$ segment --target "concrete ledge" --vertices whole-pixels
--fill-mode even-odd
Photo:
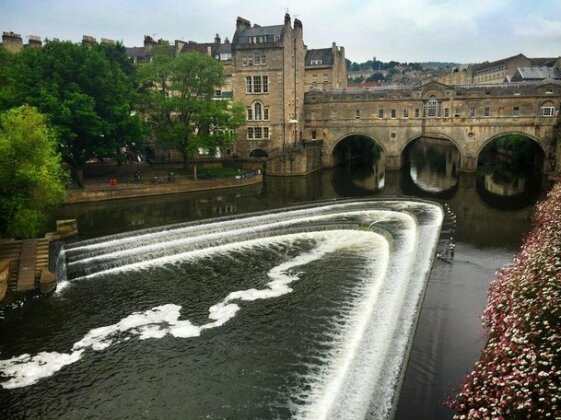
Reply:
[[[113,187],[106,187],[98,189],[92,189],[72,190],[68,191],[66,202],[68,204],[85,202],[121,199],[138,197],[170,194],[232,188],[263,183],[263,175],[257,175],[251,177],[240,179],[230,178],[232,179],[206,180],[148,185],[129,186],[121,187],[117,186]]]

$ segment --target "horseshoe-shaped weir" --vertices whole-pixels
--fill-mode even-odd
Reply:
[[[48,304],[70,308],[67,319],[50,320],[50,308],[45,309],[43,317],[56,325],[48,341],[33,342],[23,354],[20,347],[0,355],[0,381],[4,391],[16,394],[27,387],[60,387],[70,392],[88,377],[100,396],[113,389],[120,404],[128,404],[128,414],[149,406],[156,417],[182,413],[194,417],[210,417],[385,418],[391,415],[399,390],[443,218],[442,208],[426,201],[370,200],[336,201],[212,221],[173,225],[70,244],[65,248],[66,278]],[[161,403],[139,403],[131,382],[158,384]]]

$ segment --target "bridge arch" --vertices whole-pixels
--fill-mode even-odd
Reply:
[[[385,144],[374,136],[370,134],[363,132],[349,132],[339,137],[336,141],[332,143],[331,148],[328,152],[329,154],[333,154],[337,146],[343,141],[351,137],[356,136],[364,137],[368,138],[380,148],[384,154],[388,152]]]
[[[463,157],[464,153],[462,149],[461,143],[452,137],[440,132],[422,132],[424,133],[417,134],[407,139],[402,145],[398,155],[403,156],[403,153],[408,146],[414,141],[422,137],[426,137],[439,139],[446,140],[452,143],[460,153],[460,156]]]
[[[517,135],[525,137],[537,144],[545,156],[548,153],[543,144],[543,140],[538,138],[533,135],[520,131],[506,131],[499,133],[492,136],[487,139],[479,144],[479,147],[477,151],[477,159],[481,153],[489,144],[498,139],[505,136],[510,135]]]
[[[364,132],[352,131],[338,137],[336,141],[332,143],[323,158],[324,166],[331,167],[339,166],[342,162],[359,159],[365,162],[370,160],[378,162],[379,161],[384,162],[387,151],[385,144],[372,134],[368,134]],[[362,141],[354,142],[351,140],[358,138],[365,139]],[[345,147],[345,142],[349,139],[348,147]]]

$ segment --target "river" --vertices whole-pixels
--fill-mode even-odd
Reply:
[[[380,165],[358,169],[349,165],[300,177],[287,178],[265,177],[263,185],[239,189],[70,205],[60,209],[54,218],[77,218],[81,240],[163,225],[281,208],[294,205],[342,197],[417,197],[435,200],[443,205],[446,215],[405,375],[396,415],[397,419],[449,419],[452,413],[442,406],[442,401],[453,394],[466,372],[470,371],[485,341],[480,318],[485,305],[488,287],[499,267],[510,262],[530,227],[533,205],[544,193],[544,181],[539,177],[524,177],[499,182],[489,174],[457,174],[459,154],[449,143],[427,139],[412,145],[403,171],[387,172]],[[86,413],[84,404],[98,404],[99,413],[127,417],[127,407],[115,408],[109,388],[97,388],[90,379],[72,385],[82,390],[76,394],[72,388],[59,383],[66,404],[55,404],[60,411],[49,412],[49,401],[58,394],[49,389],[30,397],[34,384],[25,395],[12,391],[0,390],[0,417],[42,414],[46,417],[74,418]],[[51,327],[42,325],[41,310],[49,310],[48,298],[24,303],[25,308],[11,308],[2,310],[0,353],[25,351],[30,342],[35,348],[43,333],[48,334]],[[197,354],[190,362],[197,371],[206,369],[220,387],[206,390],[207,383],[194,383],[200,392],[218,393],[205,401],[212,405],[235,399],[236,390],[223,375],[234,371],[242,352],[252,351],[252,345],[232,349],[231,357],[221,360],[221,367],[209,367],[204,353]],[[131,370],[129,379],[150,395],[167,386]],[[83,321],[91,327],[108,324],[105,318],[94,312],[100,298],[92,296],[92,302],[84,302],[84,313],[91,317],[91,321]],[[234,413],[251,404],[262,405],[275,396],[272,390],[254,391],[258,400],[241,400]],[[147,359],[146,372],[155,373],[153,365],[176,356],[160,345],[158,355]],[[116,375],[119,364],[125,369],[139,369],[138,365],[126,363],[126,351],[122,351],[109,367],[110,375]],[[150,404],[158,396],[148,395],[146,401],[137,401],[146,410],[141,417],[150,418],[163,415]],[[102,372],[102,357],[97,355],[83,365],[83,372],[96,372],[96,364]],[[123,287],[118,291],[132,300],[149,301],[148,297]],[[241,399],[251,394],[251,380],[242,378],[239,384]],[[22,319],[29,330],[19,335],[10,331]],[[204,406],[189,406],[193,417],[204,416]],[[328,300],[343,292],[334,286],[322,297]],[[251,408],[247,413],[257,416],[267,416],[271,412]],[[287,345],[298,340],[298,333],[278,341]],[[165,288],[180,287],[179,279],[173,277]],[[268,317],[272,308],[263,308],[254,315]],[[216,336],[210,349],[222,345],[221,338]],[[201,271],[221,272],[218,268],[198,267]],[[290,411],[279,409],[275,414],[284,418]],[[297,344],[302,357],[306,357],[304,345]],[[93,397],[88,393],[89,387],[100,394]],[[123,300],[115,298],[115,305],[126,305]],[[290,252],[279,245],[276,253]],[[17,409],[6,408],[15,402],[18,397]],[[286,323],[297,323],[297,318],[287,318]],[[59,314],[60,325],[69,323]],[[199,317],[203,311],[199,307],[193,314]],[[275,258],[263,252],[262,259]],[[306,249],[307,243],[298,243],[299,248]],[[260,263],[254,258],[251,263],[257,267]],[[242,277],[231,280],[243,284]],[[116,387],[121,393],[130,388]],[[179,411],[168,411],[172,418]],[[280,366],[278,376],[287,367]],[[86,294],[75,298],[89,299]],[[175,391],[168,389],[171,399]],[[96,294],[94,287],[87,292]],[[73,332],[74,341],[79,332]],[[88,397],[81,402],[80,395]],[[201,351],[189,347],[189,351]]]

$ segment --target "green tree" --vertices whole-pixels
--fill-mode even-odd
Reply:
[[[215,90],[224,84],[223,66],[211,57],[197,53],[181,54],[175,58],[169,49],[160,49],[153,57],[152,62],[143,66],[139,72],[144,89],[143,111],[147,117],[155,138],[164,144],[175,148],[181,152],[185,168],[189,155],[198,148],[206,149],[212,154],[219,148],[224,148],[233,141],[232,131],[244,122],[244,110],[243,105],[221,100],[213,99]]]
[[[61,203],[64,198],[66,177],[61,165],[60,155],[55,152],[56,142],[53,131],[46,126],[46,118],[35,109],[29,106],[20,106],[0,115],[0,234],[18,237],[31,237],[36,236],[44,221],[46,213],[50,207]]]
[[[60,151],[63,159],[71,168],[74,179],[81,185],[83,181],[83,167],[87,160],[96,157],[113,157],[118,156],[120,148],[133,142],[138,143],[142,138],[140,119],[133,113],[135,85],[131,76],[126,74],[127,68],[123,61],[124,51],[117,46],[113,47],[102,46],[91,48],[69,42],[48,41],[42,49],[26,49],[15,55],[15,62],[10,71],[14,94],[11,106],[29,104],[36,107],[47,116],[51,124],[57,131]]]

